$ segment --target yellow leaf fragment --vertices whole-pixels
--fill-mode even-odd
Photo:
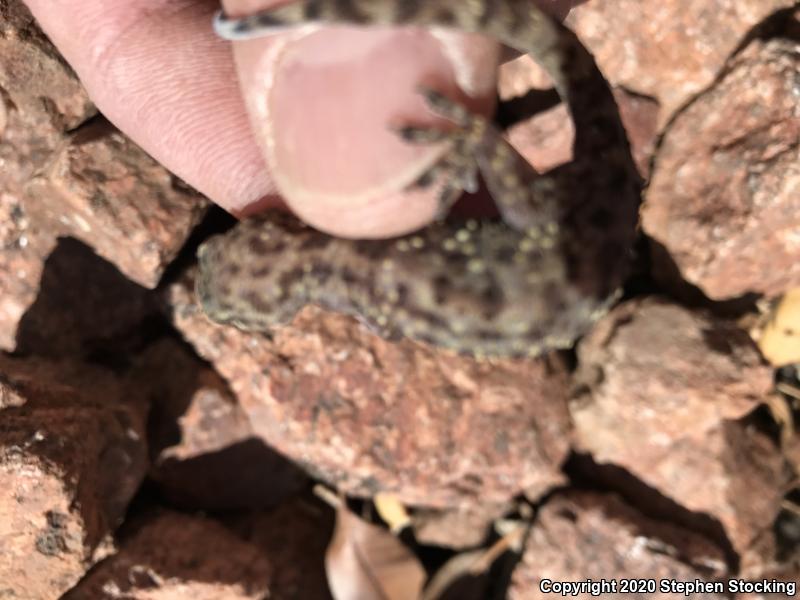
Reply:
[[[375,495],[373,502],[378,513],[383,520],[389,527],[392,533],[396,534],[411,525],[411,520],[409,515],[405,508],[398,498],[393,494],[381,492]]]
[[[786,293],[775,308],[757,342],[764,357],[773,365],[777,367],[800,362],[800,288],[795,288]]]

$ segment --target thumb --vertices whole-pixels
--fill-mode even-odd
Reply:
[[[234,42],[234,54],[243,94],[258,145],[262,148],[274,181],[289,206],[310,225],[337,235],[355,237],[383,237],[408,232],[430,221],[437,207],[433,191],[407,189],[442,151],[440,147],[412,146],[398,138],[391,128],[408,123],[423,124],[435,121],[414,89],[422,82],[485,112],[494,100],[495,73],[499,56],[498,44],[480,36],[407,29],[309,28],[303,27],[258,39]],[[248,14],[277,3],[269,0],[229,0],[225,12],[233,17]]]

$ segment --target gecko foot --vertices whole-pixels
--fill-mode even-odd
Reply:
[[[424,97],[429,108],[436,114],[454,123],[455,127],[448,129],[440,129],[435,127],[405,126],[396,130],[399,136],[410,143],[421,144],[430,144],[442,142],[450,142],[450,146],[443,156],[420,176],[412,186],[425,188],[436,182],[441,182],[437,219],[443,219],[464,191],[471,193],[477,192],[479,183],[478,176],[479,168],[476,156],[488,123],[481,116],[472,114],[462,105],[427,87],[419,87],[419,93]]]

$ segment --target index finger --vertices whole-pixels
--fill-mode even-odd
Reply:
[[[156,159],[191,185],[227,209],[237,211],[258,201],[277,202],[276,190],[253,136],[237,84],[229,45],[212,34],[211,23],[214,7],[202,0],[148,0],[57,2],[46,0],[25,0],[44,30],[78,74],[99,110]]]

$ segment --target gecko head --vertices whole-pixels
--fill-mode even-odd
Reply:
[[[195,291],[199,302],[204,312],[212,319],[218,322],[231,322],[235,306],[233,301],[235,285],[240,266],[232,261],[226,260],[221,247],[220,239],[215,237],[202,244],[198,250],[198,270],[195,282]]]
[[[244,330],[267,331],[288,321],[305,301],[304,271],[295,274],[290,268],[287,274],[286,264],[293,262],[288,258],[298,250],[292,244],[291,230],[305,230],[291,220],[283,228],[280,215],[269,221],[263,219],[246,221],[225,234],[212,237],[198,248],[198,271],[195,283],[196,295],[203,310],[213,321],[233,325]],[[320,274],[312,269],[310,274]]]

